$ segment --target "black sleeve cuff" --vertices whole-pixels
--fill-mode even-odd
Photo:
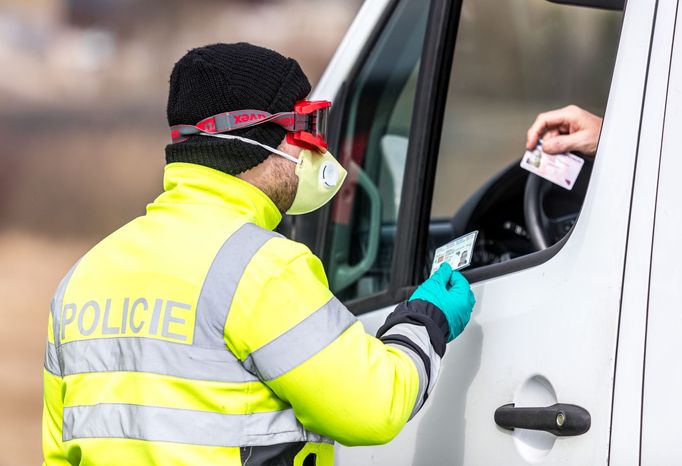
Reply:
[[[387,318],[384,324],[378,331],[376,336],[379,338],[386,333],[394,326],[402,323],[406,323],[424,326],[428,332],[431,343],[437,354],[441,357],[444,355],[449,334],[449,326],[447,320],[442,312],[439,308],[427,301],[417,299],[415,300],[402,302],[396,308]]]

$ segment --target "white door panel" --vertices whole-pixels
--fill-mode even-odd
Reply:
[[[676,38],[671,67],[662,148],[653,242],[648,306],[642,413],[641,466],[663,466],[680,464],[679,435],[675,420],[676,407],[682,392],[682,366],[679,359],[682,354],[682,315],[680,303],[682,303],[682,257],[680,246],[682,235],[682,210],[679,203],[682,198],[682,186],[679,180],[682,169],[682,159],[680,155],[680,129],[682,125],[682,52],[680,46],[680,28],[682,13],[678,6]]]
[[[477,303],[472,320],[462,336],[448,346],[438,384],[423,409],[393,442],[381,447],[337,448],[337,460],[339,465],[523,465],[540,461],[552,465],[603,464],[607,462],[616,341],[633,178],[654,8],[654,3],[646,0],[629,0],[607,113],[591,182],[579,220],[564,247],[550,260],[535,267],[474,284]],[[548,446],[541,438],[529,439],[498,427],[493,420],[495,409],[507,403],[544,406],[553,395],[559,402],[579,405],[588,410],[593,418],[590,430],[582,436],[559,438]],[[389,308],[361,316],[371,334],[382,322]]]

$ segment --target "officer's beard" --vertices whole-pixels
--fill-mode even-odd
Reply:
[[[263,172],[258,186],[273,202],[280,212],[284,213],[290,208],[293,203],[298,185],[298,177],[295,172],[296,164],[278,155],[272,154],[263,162],[266,168]]]

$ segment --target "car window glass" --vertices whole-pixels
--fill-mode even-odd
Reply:
[[[396,229],[416,87],[429,7],[429,2],[421,0],[405,0],[398,3],[371,50],[350,84],[343,111],[344,119],[339,148],[339,159],[349,173],[343,188],[334,200],[325,260],[331,290],[342,300],[349,301],[378,293],[387,289],[390,284]]]
[[[605,109],[623,13],[556,4],[535,0],[465,0],[463,3],[446,103],[432,204],[429,240],[430,255],[426,259],[423,276],[429,274],[434,248],[472,230],[480,230],[471,266],[475,267],[506,261],[535,251],[528,237],[524,213],[524,191],[528,173],[517,167],[525,150],[526,132],[538,113],[574,104],[602,116]],[[550,184],[543,208],[555,223],[550,224],[554,243],[568,231],[577,218],[589,177],[591,166],[588,160],[572,193]]]

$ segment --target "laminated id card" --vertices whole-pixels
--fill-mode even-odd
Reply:
[[[477,237],[478,231],[473,231],[450,242],[436,249],[434,255],[434,259],[431,271],[431,276],[440,267],[443,262],[448,262],[451,266],[453,270],[460,270],[470,265],[473,252],[474,245]]]
[[[583,159],[571,153],[563,153],[555,155],[545,154],[540,143],[532,151],[526,151],[521,161],[520,166],[526,170],[552,182],[568,190],[572,189],[584,163]]]

